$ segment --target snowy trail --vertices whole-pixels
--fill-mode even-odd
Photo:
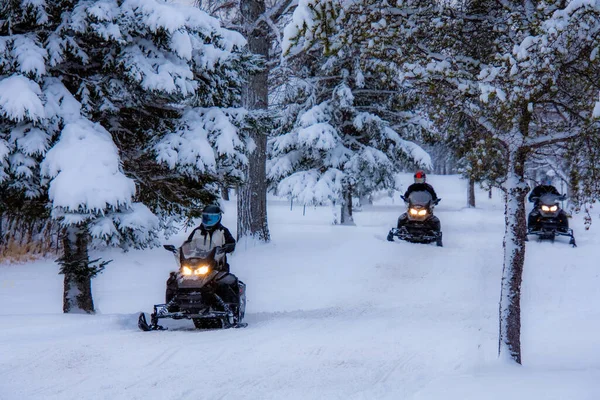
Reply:
[[[231,260],[233,271],[248,284],[247,329],[197,332],[189,321],[171,323],[171,331],[146,333],[136,330],[137,311],[147,311],[164,296],[164,284],[173,261],[171,255],[160,249],[102,256],[116,260],[93,282],[98,315],[60,315],[62,281],[53,262],[42,261],[26,265],[0,267],[1,298],[3,323],[0,337],[0,399],[304,399],[463,399],[466,388],[477,398],[507,377],[522,377],[497,364],[497,309],[502,263],[503,207],[498,198],[488,200],[479,192],[480,209],[464,209],[464,183],[455,177],[432,177],[443,201],[436,210],[443,224],[444,248],[382,240],[403,207],[382,201],[355,214],[356,227],[329,226],[327,208],[289,210],[289,204],[272,202],[269,209],[273,244],[238,250]],[[597,338],[598,310],[590,301],[600,299],[599,280],[595,265],[599,236],[589,232],[578,236],[580,248],[573,250],[565,244],[529,243],[524,290],[524,360],[530,361],[523,374],[539,385],[562,387],[543,398],[569,399],[552,396],[580,384],[578,399],[599,398],[600,343]],[[227,209],[225,224],[233,227],[234,211]],[[586,329],[571,341],[569,328]],[[576,250],[579,261],[565,258]],[[19,293],[30,287],[30,297]],[[545,263],[544,268],[533,268],[535,263]]]

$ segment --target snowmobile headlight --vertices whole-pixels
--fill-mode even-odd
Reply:
[[[192,275],[193,272],[191,268],[187,266],[183,266],[182,269],[182,274],[187,276]]]
[[[550,211],[553,212],[557,211],[558,207],[559,206],[555,205],[550,207]]]
[[[194,272],[195,275],[206,275],[209,271],[209,267],[205,265],[196,269]]]
[[[550,207],[546,206],[547,205],[542,205],[541,207],[542,211],[548,212],[550,211]]]
[[[417,209],[411,208],[409,211],[411,215],[415,215],[415,216],[419,214],[419,211]]]
[[[423,209],[419,211],[418,210],[418,215],[421,216],[423,216],[427,214],[427,210]]]

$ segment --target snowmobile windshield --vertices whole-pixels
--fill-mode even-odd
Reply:
[[[184,243],[181,247],[182,254],[185,259],[197,258],[206,259],[210,257],[210,254],[213,249],[206,246],[203,239],[195,239]]]
[[[429,192],[425,191],[418,191],[410,194],[408,198],[410,204],[416,206],[427,206],[431,203],[432,199],[433,199],[431,194]]]
[[[564,200],[563,196],[554,194],[552,193],[547,193],[540,196],[539,201],[541,204],[552,205],[553,205],[562,200]]]

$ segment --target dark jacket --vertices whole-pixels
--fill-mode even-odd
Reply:
[[[414,183],[409,186],[406,191],[404,195],[404,196],[408,201],[408,197],[411,193],[415,192],[426,191],[430,193],[434,202],[438,199],[437,195],[435,191],[431,185],[427,183]]]
[[[204,243],[209,247],[220,246],[224,253],[232,253],[235,249],[236,242],[229,230],[219,222],[213,230],[207,230],[203,224],[193,230],[186,241],[190,241],[193,239],[204,239]]]
[[[546,194],[550,194],[561,195],[555,187],[551,185],[538,185],[533,189],[528,198],[529,203],[530,202],[537,202],[537,201],[542,195]]]

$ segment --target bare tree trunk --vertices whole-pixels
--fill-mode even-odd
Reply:
[[[221,198],[222,196],[223,200],[228,201],[230,200],[229,187],[225,186],[227,185],[222,185],[221,188]]]
[[[468,199],[467,203],[469,208],[474,208],[476,207],[475,202],[475,182],[473,178],[469,178],[467,195]]]
[[[60,263],[63,265],[62,271],[64,275],[63,313],[79,312],[94,313],[94,307],[91,289],[91,280],[92,276],[86,272],[89,268],[88,247],[89,235],[86,227],[71,226],[67,228],[63,234],[63,256]]]
[[[249,163],[247,168],[245,182],[239,187],[238,206],[238,226],[237,233],[238,238],[250,236],[267,243],[270,238],[267,220],[267,210],[266,201],[267,193],[266,170],[267,146],[267,133],[261,130],[262,124],[258,123],[251,129],[250,134],[255,143],[256,147],[249,157]],[[265,0],[241,0],[240,4],[245,34],[249,49],[252,53],[262,56],[265,61],[265,70],[250,76],[248,84],[244,92],[244,106],[253,113],[257,121],[264,119],[265,115],[260,115],[261,111],[266,114],[268,107],[268,76],[269,72],[266,66],[269,56],[270,41],[268,34],[268,25],[264,22],[256,23],[265,12]]]
[[[491,199],[492,199],[492,187],[490,186],[488,193],[488,198]]]
[[[372,205],[373,203],[372,198],[370,194],[368,194],[360,196],[360,202],[361,206],[368,205]]]
[[[499,309],[499,355],[509,357],[521,365],[521,357],[520,334],[521,329],[520,308],[521,286],[525,255],[526,223],[525,198],[529,188],[524,179],[524,165],[526,157],[526,151],[522,148],[510,149],[509,160],[509,169],[506,186],[507,191],[505,213],[504,262]]]
[[[343,200],[341,206],[340,224],[345,225],[354,225],[352,213],[352,187],[353,186],[349,185],[343,188]]]

